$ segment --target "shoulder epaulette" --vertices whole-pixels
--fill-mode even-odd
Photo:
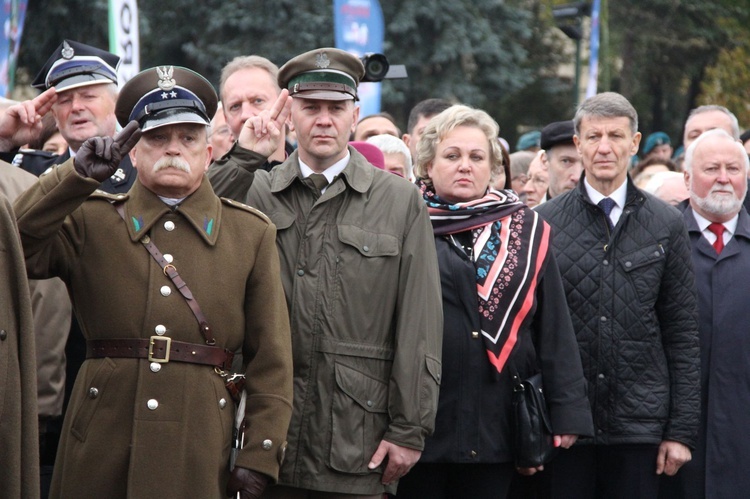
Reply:
[[[129,193],[117,193],[115,194],[103,191],[104,190],[96,189],[89,197],[89,199],[98,199],[105,200],[111,203],[126,201],[129,197]]]
[[[267,223],[272,223],[271,221],[264,213],[257,209],[240,202],[230,199],[221,197],[221,200],[224,204],[247,212],[251,213],[255,215]]]

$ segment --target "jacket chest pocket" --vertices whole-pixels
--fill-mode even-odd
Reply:
[[[398,238],[392,235],[364,229],[353,225],[339,225],[337,229],[338,245],[333,263],[334,269],[333,296],[332,307],[341,297],[361,295],[362,291],[362,286],[366,286],[368,294],[376,300],[380,297],[388,296],[396,292],[398,284],[398,271],[400,248],[400,243]]]
[[[618,258],[618,262],[631,284],[641,304],[650,307],[654,305],[659,293],[661,280],[666,260],[666,255],[662,245],[657,243],[629,253]]]

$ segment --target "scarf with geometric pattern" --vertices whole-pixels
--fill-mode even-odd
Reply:
[[[490,188],[482,198],[467,202],[451,204],[440,199],[431,188],[421,182],[420,187],[436,235],[449,235],[470,230],[472,235],[472,257],[475,267],[481,332],[489,360],[498,373],[502,372],[515,345],[522,325],[534,308],[537,287],[545,268],[549,252],[550,228],[535,212],[527,208],[511,190],[496,191]]]

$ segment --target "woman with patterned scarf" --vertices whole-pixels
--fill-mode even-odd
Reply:
[[[418,145],[417,175],[432,221],[441,275],[444,320],[443,371],[434,435],[427,439],[420,461],[399,483],[398,498],[505,498],[515,473],[531,475],[544,467],[515,469],[511,419],[513,383],[511,373],[517,372],[523,380],[541,370],[556,446],[568,449],[580,435],[591,436],[593,427],[580,358],[557,265],[550,249],[550,227],[534,212],[521,203],[509,186],[508,168],[498,141],[499,126],[487,113],[464,106],[453,106],[430,121]],[[500,192],[489,187],[500,175],[506,175],[505,189]]]

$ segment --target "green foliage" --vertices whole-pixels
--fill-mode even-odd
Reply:
[[[555,26],[550,7],[569,0],[381,0],[386,26],[385,52],[392,64],[406,64],[410,77],[405,80],[390,80],[383,82],[383,105],[404,127],[410,107],[428,97],[443,97],[485,109],[497,119],[506,138],[513,144],[519,132],[572,116],[572,80],[560,75],[559,66],[573,63],[570,41]],[[725,102],[739,115],[747,99],[747,31],[750,15],[746,0],[601,0],[609,4],[610,53],[613,81],[602,84],[629,97],[639,111],[642,131],[665,130],[675,139],[681,135],[682,123],[689,109],[706,100]],[[280,65],[295,55],[312,48],[334,44],[332,0],[218,1],[161,0],[140,2],[141,67],[167,64],[182,65],[197,70],[217,85],[222,67],[235,56],[243,54],[260,54]],[[107,0],[29,0],[26,24],[19,57],[19,72],[33,77],[63,37],[107,48]],[[581,72],[585,75],[586,51]]]

